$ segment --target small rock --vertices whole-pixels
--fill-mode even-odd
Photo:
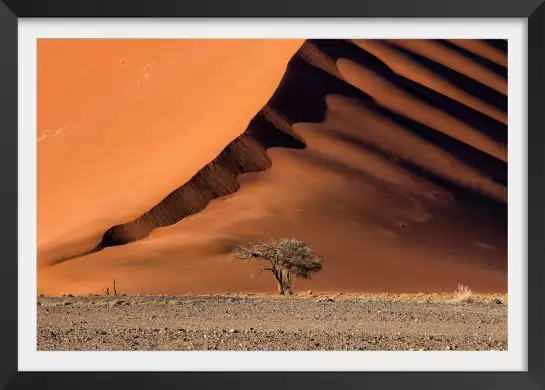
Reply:
[[[230,333],[232,334],[239,333],[239,331],[235,329],[230,329],[229,332]]]
[[[451,347],[447,345],[445,348],[445,350],[451,350]]]

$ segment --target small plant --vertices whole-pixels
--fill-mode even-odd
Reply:
[[[474,295],[472,290],[468,287],[464,285],[460,284],[459,283],[457,290],[455,290],[454,295],[454,301],[458,303],[470,303],[474,301]]]
[[[256,270],[256,274],[260,274],[266,271],[271,272],[277,282],[279,294],[285,294],[292,295],[292,283],[295,278],[309,279],[312,274],[322,270],[322,258],[314,253],[312,249],[302,242],[294,238],[282,238],[278,239],[271,239],[255,244],[246,243],[236,246],[230,258],[244,261],[261,260],[264,264]]]

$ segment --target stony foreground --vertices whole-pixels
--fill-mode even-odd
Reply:
[[[124,296],[116,297],[38,297],[38,350],[507,350],[507,304],[492,299],[471,303],[454,303],[450,301],[432,301],[424,302],[375,299],[335,299],[324,297],[288,297],[280,299],[273,297],[178,297]]]

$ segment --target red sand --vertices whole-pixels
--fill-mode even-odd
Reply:
[[[256,41],[41,41],[39,45],[39,130],[69,126],[61,132],[42,138],[38,144],[38,257],[38,292],[47,294],[99,292],[116,279],[118,290],[130,293],[202,293],[256,291],[274,291],[274,282],[265,276],[250,278],[250,265],[227,263],[228,252],[239,240],[292,235],[310,244],[325,257],[324,270],[311,281],[296,282],[296,290],[356,292],[370,291],[407,292],[454,290],[459,282],[477,291],[505,292],[507,287],[507,232],[498,215],[459,199],[456,191],[443,188],[399,165],[403,160],[500,203],[506,202],[507,188],[461,158],[429,142],[355,100],[338,94],[325,94],[326,116],[324,123],[296,123],[292,129],[308,143],[305,150],[275,148],[268,151],[273,166],[266,171],[239,176],[240,191],[214,200],[204,210],[170,226],[154,230],[148,238],[55,264],[56,260],[91,249],[110,226],[134,220],[184,183],[246,129],[247,124],[275,91],[289,59],[303,42],[274,40]],[[314,53],[306,59],[372,96],[379,104],[475,148],[500,161],[507,161],[506,146],[485,136],[470,125],[415,98],[355,62],[342,58],[336,60]],[[506,114],[385,48],[378,42],[361,41],[356,44],[374,54],[400,74],[504,122]],[[446,65],[469,73],[498,90],[505,90],[495,75],[452,52],[441,56]],[[415,41],[403,45],[437,59],[436,43]],[[484,52],[501,63],[500,53],[475,45],[474,50]]]

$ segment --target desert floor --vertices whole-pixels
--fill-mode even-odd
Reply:
[[[423,350],[507,350],[507,299],[505,295],[490,295],[474,296],[472,302],[459,302],[450,294],[414,294],[314,295],[308,293],[287,297],[263,294],[200,296],[140,296],[38,297],[38,350],[128,350],[137,351],[160,350]]]

